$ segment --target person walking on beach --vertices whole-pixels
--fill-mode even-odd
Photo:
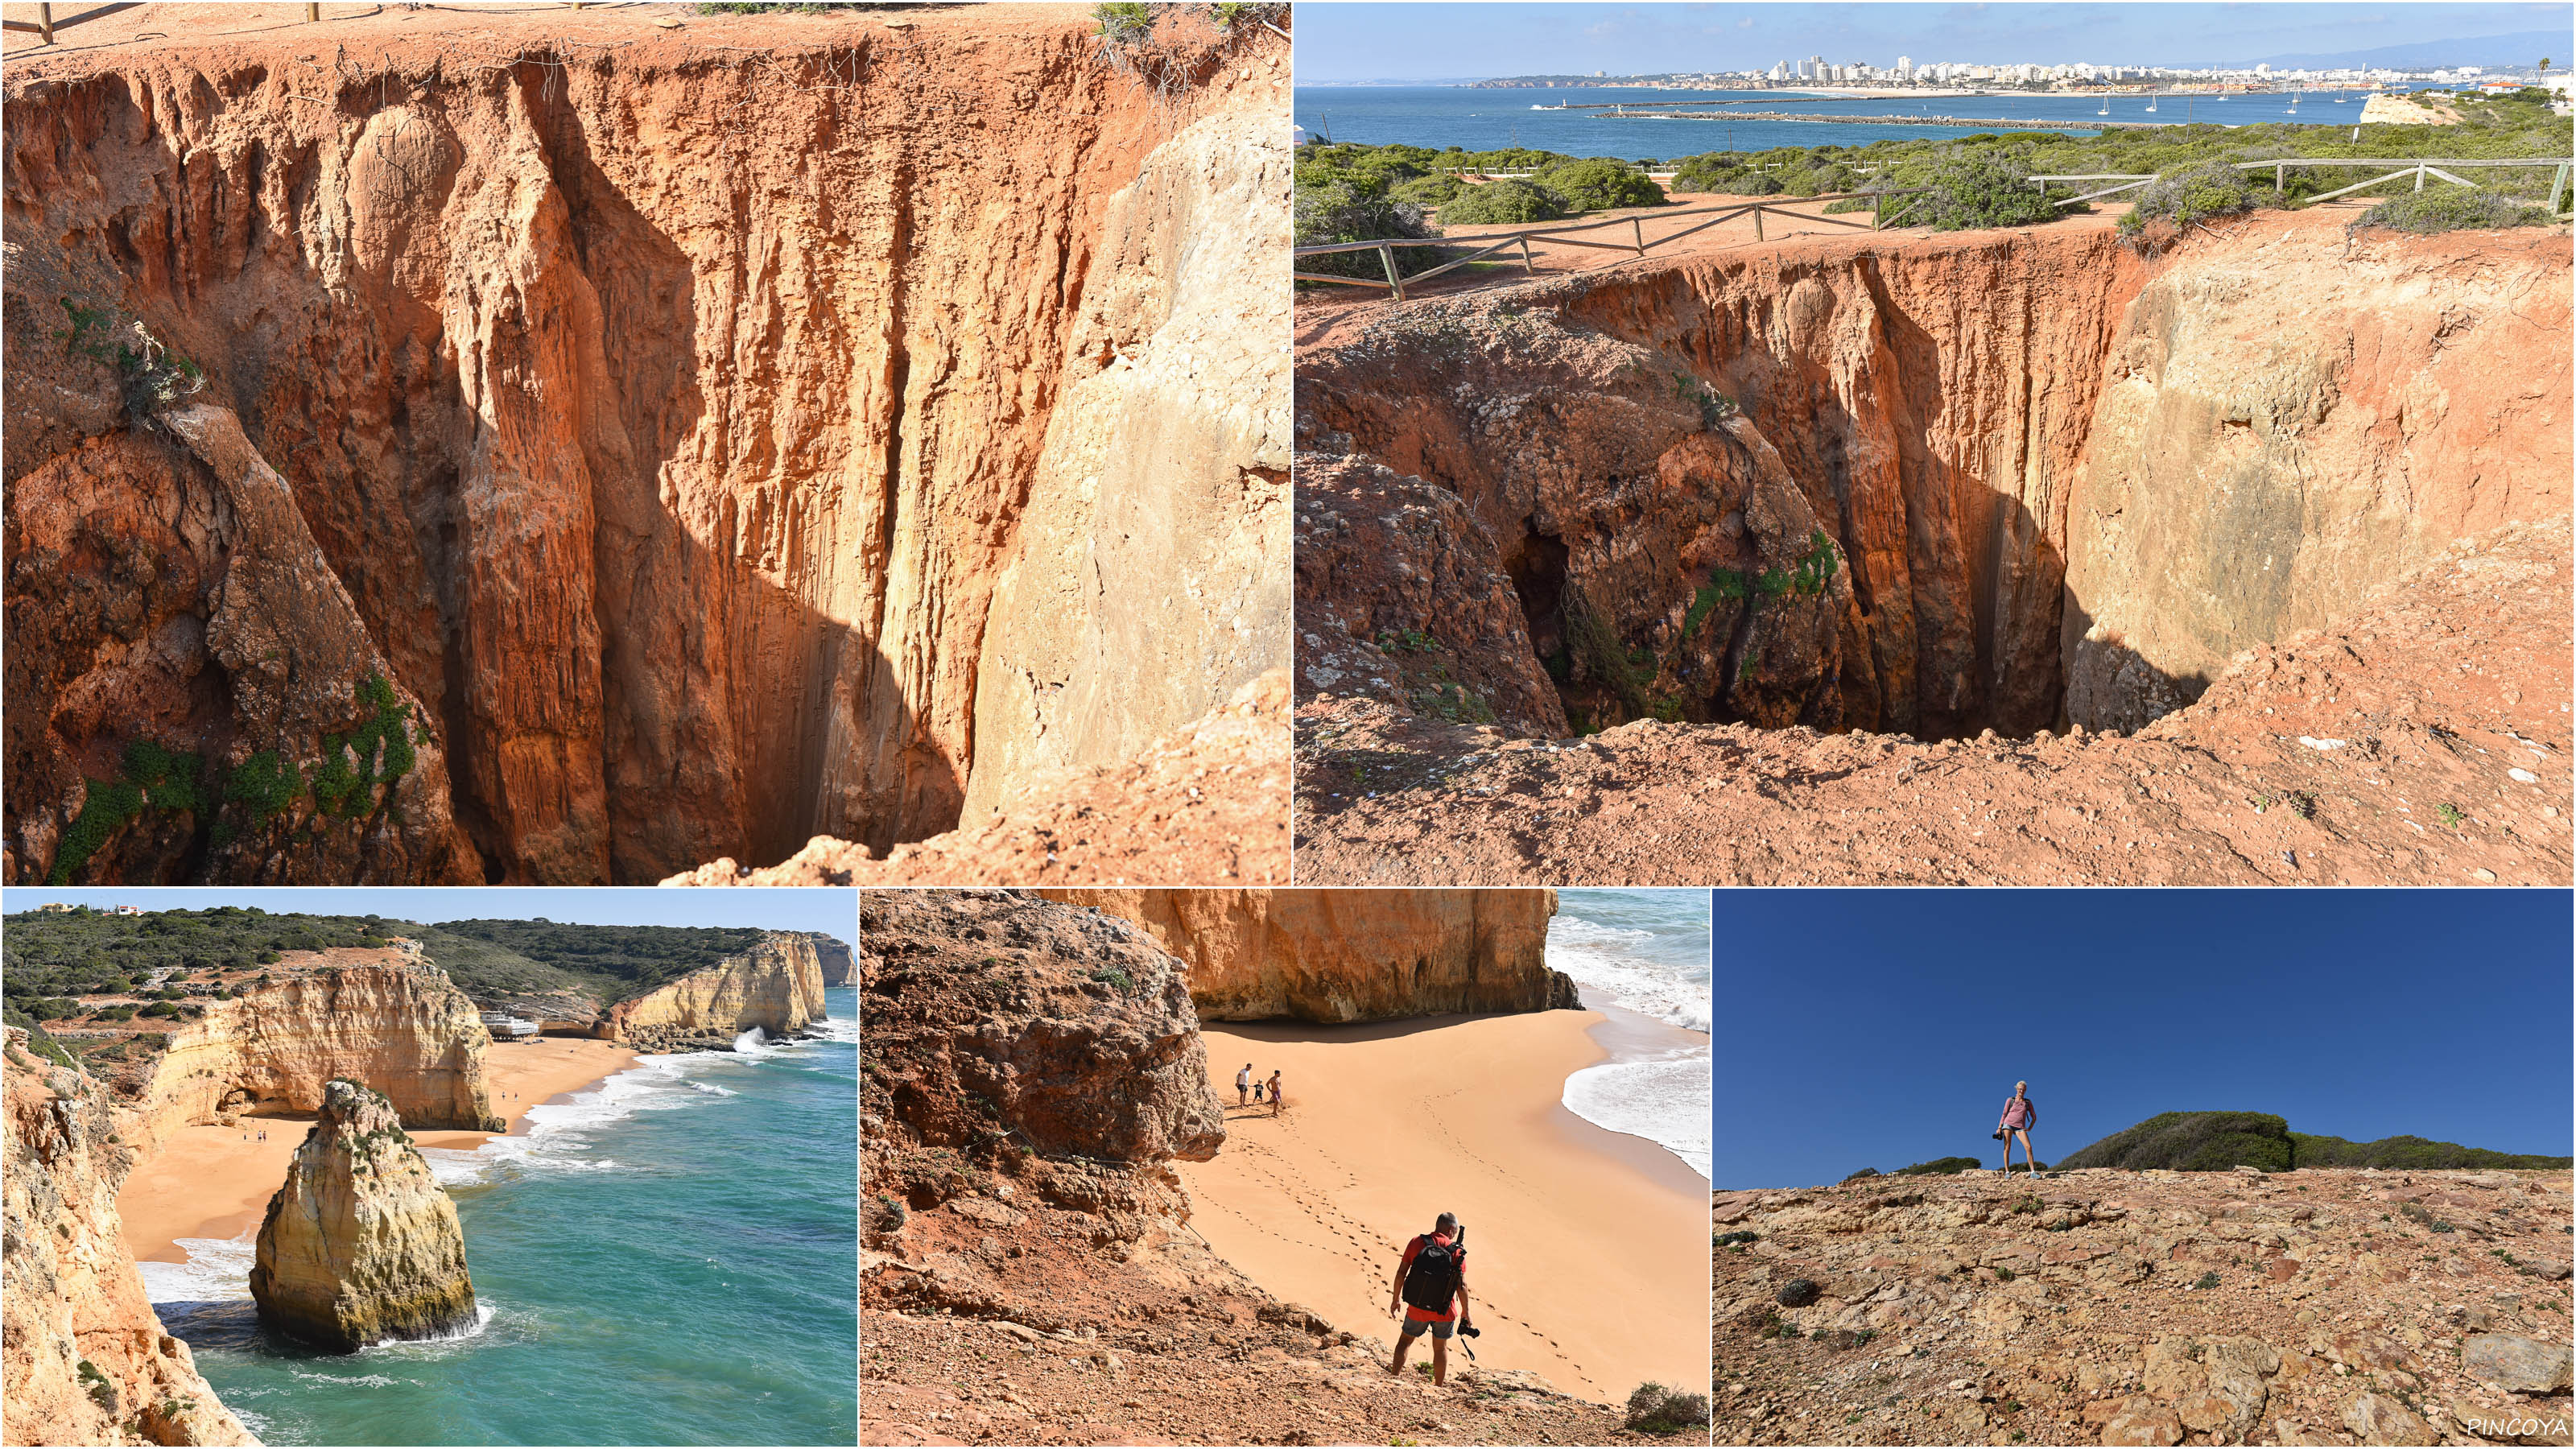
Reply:
[[[2019,1141],[2028,1171],[2035,1175],[2037,1170],[2027,1130],[2036,1124],[2036,1107],[2027,1094],[2027,1081],[2017,1082],[2014,1094],[2006,1103],[1995,1135],[1997,1139],[2006,1141],[2006,1158],[2002,1171],[2009,1176],[2011,1151],[2014,1139]]]
[[[1269,1098],[1274,1118],[1281,1114],[1283,1103],[1283,1091],[1281,1070],[1276,1069],[1268,1080]]]
[[[1238,1106],[1247,1105],[1252,1079],[1252,1064],[1247,1062],[1237,1075],[1235,1082],[1238,1093]]]
[[[1453,1213],[1440,1213],[1432,1233],[1415,1236],[1406,1246],[1394,1280],[1389,1313],[1405,1320],[1387,1372],[1400,1377],[1413,1342],[1427,1331],[1432,1336],[1432,1377],[1435,1385],[1445,1384],[1447,1342],[1459,1330],[1474,1335],[1469,1297],[1463,1274],[1463,1226]]]

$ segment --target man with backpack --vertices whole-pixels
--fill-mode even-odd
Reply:
[[[1388,1372],[1400,1376],[1414,1340],[1427,1331],[1432,1335],[1432,1377],[1435,1384],[1445,1384],[1447,1343],[1455,1332],[1475,1333],[1463,1271],[1463,1227],[1453,1213],[1441,1213],[1432,1233],[1414,1237],[1405,1248],[1393,1285],[1389,1314],[1401,1313],[1404,1321]]]

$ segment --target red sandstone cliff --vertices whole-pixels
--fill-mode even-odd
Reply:
[[[1226,38],[1184,15],[1164,29],[1172,97],[1104,60],[1088,17],[1058,6],[927,12],[896,29],[867,16],[696,18],[674,33],[613,12],[490,17],[469,35],[408,24],[404,12],[212,42],[183,35],[12,61],[7,96],[8,633],[8,875],[45,879],[97,782],[119,783],[134,739],[206,756],[228,795],[257,756],[278,809],[149,790],[127,818],[94,817],[74,879],[650,881],[722,856],[772,863],[819,834],[887,847],[944,830],[1033,771],[1113,764],[1224,703],[1284,653],[1284,361],[1252,344],[1286,304],[1253,236],[1284,202],[1284,139],[1258,125],[1285,92],[1285,42],[1257,25]],[[381,667],[417,754],[400,794],[327,815],[275,777],[320,778],[366,718],[350,694]],[[318,614],[241,607],[278,556]],[[243,507],[238,478],[281,481],[304,530]],[[228,441],[218,467],[162,417],[176,403]],[[1137,685],[1130,629],[1151,627],[1162,667]]]

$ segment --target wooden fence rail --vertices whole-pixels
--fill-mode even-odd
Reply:
[[[2548,208],[2554,217],[2565,188],[2570,161],[2557,158],[2459,159],[2442,158],[2275,158],[2228,163],[2240,171],[2275,169],[2275,192],[2286,192],[2286,173],[2291,168],[2338,167],[2353,169],[2397,168],[2382,175],[2338,190],[2307,198],[2310,202],[2330,199],[2410,176],[2415,191],[2421,191],[2427,177],[2479,190],[2476,184],[2452,172],[2464,169],[2549,166],[2558,168]],[[2147,186],[2165,173],[2036,174],[2027,179],[2041,188],[2056,182],[2117,181],[2121,184],[2063,199],[2054,204],[2063,207]]]
[[[1823,194],[1782,202],[1757,201],[1663,213],[1653,219],[1706,218],[1680,230],[1649,239],[1638,216],[1556,227],[1528,228],[1470,238],[1400,238],[1295,247],[1294,258],[1371,251],[1378,255],[1386,280],[1296,270],[1291,275],[1298,280],[1389,289],[1398,302],[1405,300],[1406,288],[1517,246],[1525,273],[1535,275],[1529,243],[1535,239],[1554,245],[1627,252],[1642,257],[1654,248],[1748,214],[1754,218],[1755,240],[1764,240],[1763,217],[1768,212],[1809,222],[1872,230],[1883,228],[1888,198],[1915,195],[1913,191]],[[1422,272],[1402,276],[1394,257],[1399,248],[1462,247],[1477,249]],[[1794,211],[1793,206],[1863,198],[1872,201],[1872,216],[1868,222]],[[1627,242],[1575,240],[1569,234],[1622,226],[1632,230]]]

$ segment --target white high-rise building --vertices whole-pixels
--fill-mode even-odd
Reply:
[[[1900,75],[1909,74],[1912,68],[1910,57],[1900,55],[1896,63],[1896,70]]]

